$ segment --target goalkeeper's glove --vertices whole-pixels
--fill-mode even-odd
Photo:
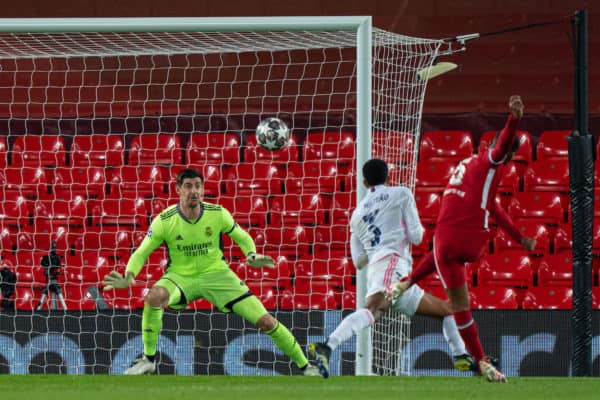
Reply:
[[[121,289],[127,288],[132,285],[135,281],[134,275],[130,272],[126,272],[125,276],[121,275],[118,271],[112,271],[104,277],[103,283],[104,287],[104,290]]]
[[[254,253],[249,253],[246,259],[246,264],[252,267],[259,268],[265,267],[268,268],[274,268],[274,260],[270,256]]]

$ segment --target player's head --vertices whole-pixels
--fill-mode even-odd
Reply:
[[[520,138],[517,134],[514,139],[512,145],[507,154],[504,163],[508,163],[519,148],[520,146]],[[495,135],[490,144],[490,149],[492,148],[496,145],[498,138],[500,134],[499,130]]]
[[[202,174],[196,169],[187,168],[180,171],[175,182],[177,183],[176,190],[180,198],[180,203],[182,207],[195,208],[200,202],[203,195],[203,184],[204,182]]]
[[[386,183],[388,176],[388,167],[385,161],[378,159],[371,159],[366,162],[363,166],[362,170],[364,181],[365,186],[370,187]]]

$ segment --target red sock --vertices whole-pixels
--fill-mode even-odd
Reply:
[[[473,357],[477,363],[484,358],[484,354],[478,333],[477,327],[470,310],[454,312],[454,318],[460,334],[468,351]]]
[[[433,252],[429,252],[423,259],[419,264],[411,273],[408,278],[414,283],[417,283],[432,273],[436,271],[435,265],[435,261],[434,257]]]

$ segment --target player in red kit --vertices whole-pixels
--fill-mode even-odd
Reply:
[[[461,161],[455,169],[444,191],[440,213],[436,224],[433,249],[405,280],[400,281],[388,296],[394,298],[399,297],[413,284],[418,282],[436,270],[446,290],[451,303],[456,323],[467,348],[478,364],[481,373],[489,382],[506,382],[505,376],[494,367],[483,351],[476,326],[470,310],[469,294],[466,281],[465,264],[479,259],[488,241],[488,217],[491,216],[501,228],[528,250],[533,250],[536,244],[534,239],[522,236],[508,215],[495,200],[496,192],[506,163],[511,159],[519,144],[516,134],[517,124],[523,114],[523,102],[519,96],[511,96],[509,102],[511,112],[503,129],[494,139],[487,150]]]

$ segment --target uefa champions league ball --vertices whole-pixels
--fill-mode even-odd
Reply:
[[[277,150],[286,146],[290,136],[290,131],[286,124],[281,119],[274,117],[270,117],[261,121],[257,127],[256,132],[256,139],[258,144],[264,148],[270,150]]]

